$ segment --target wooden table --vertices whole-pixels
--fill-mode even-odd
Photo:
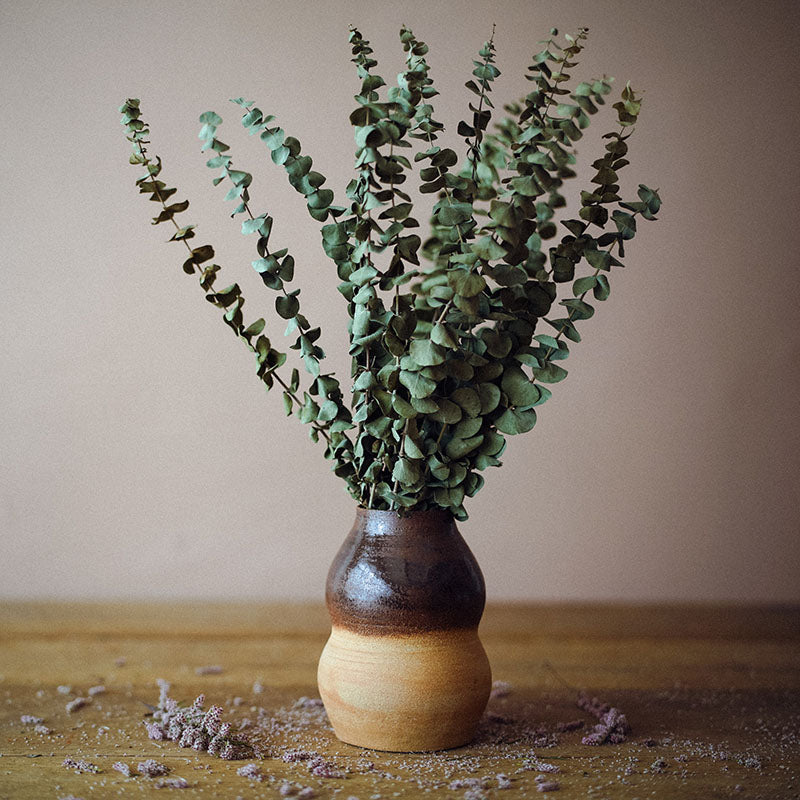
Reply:
[[[157,787],[159,778],[125,777],[111,767],[117,760],[134,767],[147,758],[155,759],[190,784],[178,797],[279,798],[284,780],[311,789],[318,798],[509,798],[538,796],[537,775],[560,784],[556,798],[762,798],[776,800],[800,797],[800,611],[796,608],[576,606],[505,606],[488,608],[481,631],[497,679],[512,684],[506,696],[493,698],[477,741],[468,747],[437,754],[389,754],[362,750],[339,743],[326,725],[323,711],[300,697],[316,698],[315,668],[328,629],[325,611],[319,606],[147,604],[24,604],[0,606],[0,799],[166,797],[179,789]],[[253,781],[236,773],[245,762],[228,762],[164,741],[149,741],[142,723],[158,696],[157,677],[172,682],[172,695],[190,703],[201,691],[237,725],[244,724],[271,756],[258,762],[264,781]],[[594,720],[575,705],[580,688],[625,711],[633,730],[625,743],[595,747],[580,744]],[[95,686],[106,687],[89,704],[68,714],[65,705]],[[79,774],[63,765],[65,757],[90,761],[100,772]],[[318,777],[308,765],[322,763],[347,777]],[[283,753],[311,751],[319,760],[283,761]],[[36,732],[34,723],[21,723],[21,715],[39,716],[50,733]],[[581,720],[585,729],[563,732],[564,723]],[[219,674],[198,674],[198,667],[222,666]]]

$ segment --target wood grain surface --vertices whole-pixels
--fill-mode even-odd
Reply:
[[[280,798],[309,786],[317,798],[508,798],[551,796],[558,798],[759,798],[781,800],[800,797],[800,609],[782,607],[488,606],[480,632],[496,679],[511,685],[492,699],[476,741],[467,747],[433,754],[381,754],[338,743],[314,701],[317,661],[330,628],[322,606],[167,604],[5,604],[0,610],[0,800],[169,796],[211,798]],[[224,718],[244,727],[265,754],[257,763],[264,779],[258,782],[236,774],[246,762],[228,762],[167,742],[149,741],[143,724],[158,696],[156,678],[170,680],[174,697],[190,703],[199,693],[224,708]],[[596,720],[575,705],[581,688],[624,711],[633,729],[623,744],[592,747],[580,743]],[[189,789],[158,788],[158,778],[125,777],[111,767],[118,760],[133,767],[152,757],[189,783]],[[65,705],[99,684],[106,688],[87,705],[68,714]],[[66,757],[92,762],[100,772],[78,774],[62,765]],[[47,734],[20,720],[23,715],[42,718]],[[283,755],[302,751],[320,758],[283,761]],[[544,776],[559,788],[539,793]],[[581,721],[583,729],[563,732],[564,724]],[[219,674],[198,674],[206,666],[221,666]]]

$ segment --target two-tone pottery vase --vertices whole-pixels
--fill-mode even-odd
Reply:
[[[333,628],[318,665],[319,691],[337,737],[346,743],[386,751],[428,751],[462,746],[473,739],[492,686],[489,662],[477,633],[485,602],[485,587],[480,568],[458,530],[452,516],[443,510],[422,511],[403,517],[392,511],[358,509],[353,527],[331,566],[326,587],[326,601]]]

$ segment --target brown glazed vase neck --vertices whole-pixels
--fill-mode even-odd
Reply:
[[[333,625],[366,634],[397,634],[436,630],[451,630],[477,627],[485,605],[485,584],[478,564],[459,532],[452,516],[443,510],[421,511],[402,518],[395,512],[358,508],[354,525],[331,566],[326,587],[326,601]]]

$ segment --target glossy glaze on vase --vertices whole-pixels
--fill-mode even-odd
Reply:
[[[485,586],[477,562],[459,533],[451,515],[435,509],[400,518],[395,512],[358,509],[355,524],[330,568],[325,596],[332,622],[332,632],[319,663],[319,689],[337,736],[345,742],[381,750],[410,751],[443,749],[462,745],[472,740],[491,687],[490,667],[476,632],[485,604]]]

